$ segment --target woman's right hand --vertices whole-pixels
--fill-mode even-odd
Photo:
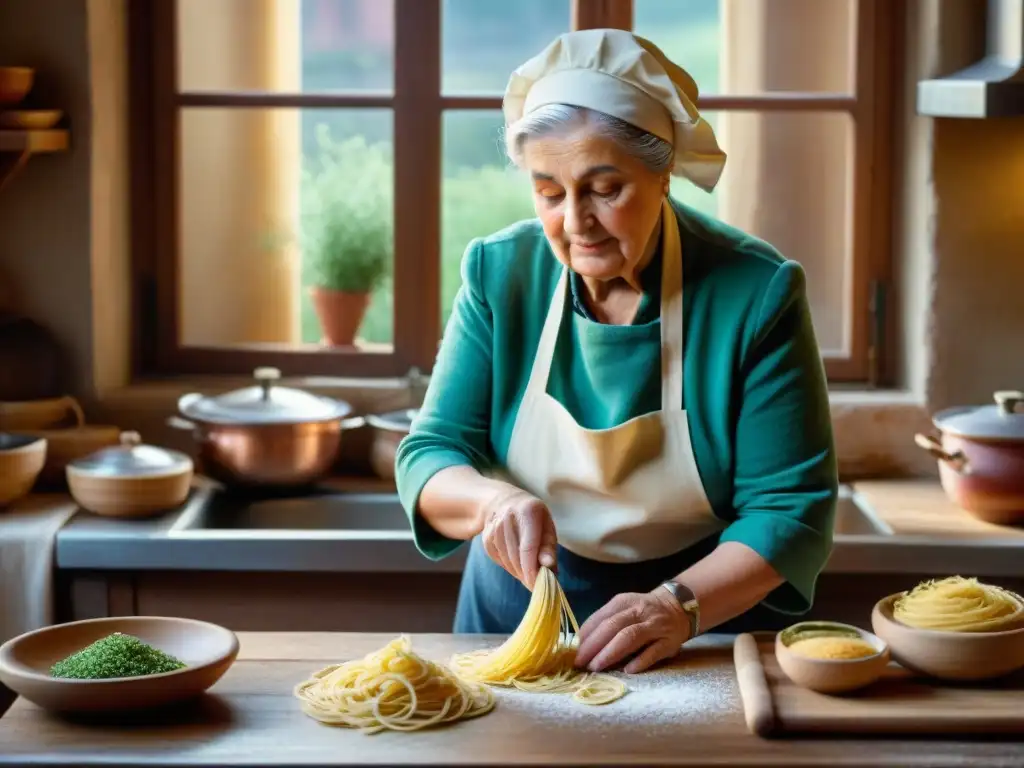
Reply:
[[[541,500],[514,486],[507,486],[488,500],[482,511],[483,527],[481,537],[485,551],[494,561],[532,591],[540,566],[544,566],[554,570],[556,566],[556,548],[557,538],[553,520],[547,507]]]

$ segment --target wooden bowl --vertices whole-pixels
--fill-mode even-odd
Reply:
[[[20,635],[0,645],[0,682],[43,709],[66,713],[122,712],[170,705],[199,695],[220,679],[237,657],[239,645],[236,635],[224,627],[201,621],[182,618],[150,616],[129,616],[92,619],[54,625]],[[62,679],[51,677],[49,670],[54,663],[114,632],[133,635],[146,643],[179,659],[187,665],[184,669],[160,674],[99,680]]]
[[[836,694],[860,689],[877,681],[883,674],[890,661],[889,649],[884,640],[855,626],[833,622],[809,621],[795,624],[776,634],[775,651],[777,660],[784,673],[797,685],[821,693]],[[820,659],[808,657],[791,650],[789,644],[799,639],[799,633],[803,630],[820,627],[853,633],[876,649],[876,654],[856,659]]]
[[[21,130],[44,130],[53,128],[63,116],[63,112],[59,110],[16,110],[0,112],[0,129]]]
[[[79,426],[85,423],[84,412],[76,399],[69,396],[14,402],[0,402],[0,430],[11,431],[30,431],[71,426]]]
[[[31,90],[34,83],[34,69],[26,67],[0,67],[0,104],[19,104]]]
[[[29,494],[45,464],[47,453],[47,440],[40,438],[0,433],[0,508]]]
[[[1024,627],[992,632],[958,632],[914,628],[901,623],[893,617],[893,603],[903,593],[897,593],[883,598],[873,607],[871,620],[874,632],[889,644],[893,658],[902,666],[914,672],[944,680],[963,681],[991,679],[1010,674],[1024,667]]]

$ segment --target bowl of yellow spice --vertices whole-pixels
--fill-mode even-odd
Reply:
[[[222,626],[192,619],[152,616],[128,616],[93,619],[57,624],[20,635],[0,645],[0,682],[43,709],[67,713],[134,711],[174,704],[201,694],[218,681],[236,659],[240,645],[235,634]]]
[[[875,682],[882,676],[890,660],[888,644],[880,638],[853,625],[823,621],[808,621],[795,624],[776,634],[775,655],[781,669],[797,685],[822,693],[837,694],[862,688]]]

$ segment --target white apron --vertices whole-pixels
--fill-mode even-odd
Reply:
[[[576,555],[601,562],[624,563],[649,560],[674,554],[722,530],[725,524],[714,515],[700,479],[691,444],[687,413],[682,407],[683,369],[683,284],[681,244],[675,212],[667,200],[663,205],[662,257],[663,269],[660,324],[662,355],[662,410],[634,418],[609,429],[588,429],[579,425],[565,408],[546,392],[560,326],[564,319],[568,289],[568,269],[563,270],[547,314],[529,381],[513,429],[505,467],[513,483],[544,501],[552,512],[560,545]]]

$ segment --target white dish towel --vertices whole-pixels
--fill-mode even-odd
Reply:
[[[0,644],[23,633],[55,623],[54,584],[56,535],[79,507],[67,496],[59,494],[30,495],[6,508],[0,508]]]

